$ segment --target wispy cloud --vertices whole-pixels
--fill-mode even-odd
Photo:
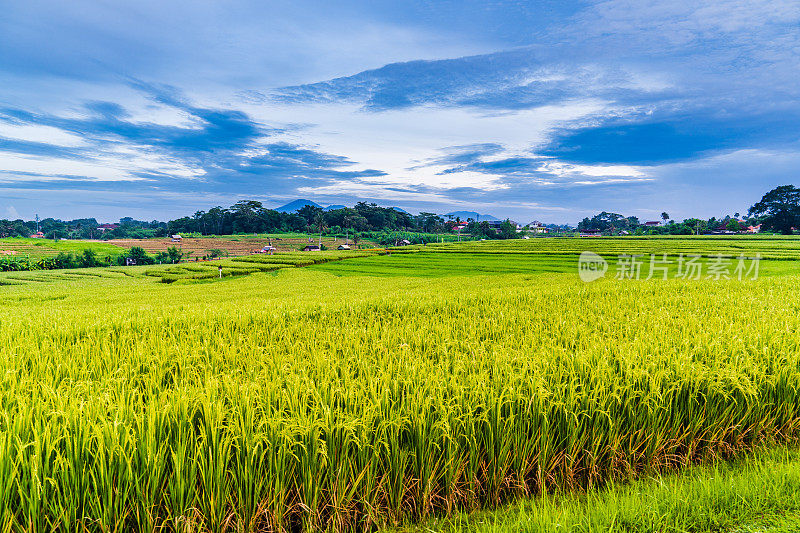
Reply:
[[[369,2],[345,0],[335,5],[312,1],[262,3],[236,0],[225,5],[145,1],[123,6],[83,2],[61,4],[45,1],[45,5],[18,3],[5,9],[0,30],[0,188],[21,212],[36,204],[86,206],[116,215],[120,202],[161,218],[210,202],[232,202],[244,196],[275,200],[314,195],[344,204],[360,197],[425,209],[451,204],[486,211],[482,205],[503,207],[520,219],[535,218],[538,209],[567,221],[601,209],[707,214],[800,174],[797,122],[800,118],[800,55],[800,5],[790,0],[722,0],[711,3],[647,0],[447,2]],[[680,199],[697,196],[711,176],[727,176],[732,186],[698,205]],[[732,179],[734,166],[748,176]]]
[[[0,108],[0,183],[41,182],[68,180],[75,182],[125,181],[156,188],[167,186],[183,190],[195,189],[198,181],[211,190],[234,192],[255,191],[258,186],[280,191],[291,190],[300,182],[383,175],[381,171],[368,169],[350,170],[354,163],[346,157],[322,152],[313,148],[270,139],[286,130],[256,122],[244,112],[234,109],[203,107],[191,104],[176,88],[133,82],[133,86],[158,104],[181,111],[190,118],[189,125],[169,125],[147,122],[134,122],[124,106],[111,101],[91,101],[84,104],[80,117],[37,113],[15,108]]]

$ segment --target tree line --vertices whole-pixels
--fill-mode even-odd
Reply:
[[[326,211],[318,207],[308,205],[293,213],[286,213],[266,208],[259,201],[243,200],[227,208],[219,206],[166,222],[154,221],[140,221],[129,217],[123,218],[114,228],[102,228],[96,219],[89,218],[66,221],[50,218],[38,222],[18,220],[0,220],[0,237],[28,237],[40,230],[45,238],[93,239],[147,238],[168,236],[174,234],[225,235],[248,233],[318,232],[321,227],[323,232],[344,233],[348,231],[359,232],[402,232],[442,233],[451,229],[445,218],[433,213],[424,212],[414,215],[391,208],[382,207],[373,203],[359,202],[352,208],[344,208]]]
[[[604,211],[590,218],[584,218],[578,225],[578,231],[598,231],[603,233],[641,235],[650,234],[689,235],[728,231],[738,232],[746,230],[749,226],[759,224],[754,220],[748,220],[740,221],[740,214],[728,215],[721,218],[712,217],[709,219],[689,218],[679,221],[671,220],[667,213],[663,213],[661,226],[644,225],[636,216],[625,216],[615,213]]]
[[[167,230],[172,233],[197,233],[203,235],[222,235],[242,233],[319,232],[343,233],[347,232],[404,231],[435,233],[446,231],[445,219],[433,213],[424,212],[414,215],[392,208],[382,207],[373,203],[359,202],[352,208],[343,208],[326,211],[319,207],[307,205],[293,213],[286,213],[266,208],[258,201],[243,200],[226,209],[218,206],[206,211],[197,211],[194,215],[180,218],[167,223]]]
[[[168,234],[167,223],[155,220],[150,222],[136,220],[130,217],[123,217],[117,225],[117,229],[106,229],[94,218],[84,218],[65,221],[48,217],[40,221],[8,220],[4,219],[0,220],[0,237],[28,237],[40,231],[46,239],[84,239],[143,238],[166,236]]]
[[[578,225],[579,231],[598,231],[602,233],[625,234],[661,234],[684,235],[745,231],[750,227],[760,227],[760,231],[767,231],[789,235],[800,229],[800,188],[790,185],[784,185],[776,188],[765,194],[760,201],[752,205],[744,217],[738,213],[719,218],[713,217],[709,219],[689,218],[679,222],[674,220],[665,212],[661,213],[662,226],[649,226],[644,224],[635,216],[626,216],[616,213],[604,211],[590,218],[584,218]]]
[[[126,251],[121,250],[120,254],[100,256],[92,249],[84,249],[81,253],[61,252],[52,256],[35,259],[28,257],[22,257],[0,258],[0,272],[10,272],[86,268],[135,265],[147,265],[169,263],[179,263],[185,254],[175,246],[151,256],[142,247],[133,247]]]
[[[27,237],[40,230],[45,238],[92,239],[119,239],[163,237],[178,233],[192,235],[226,235],[246,233],[276,233],[295,232],[337,234],[371,234],[373,239],[387,245],[401,233],[410,236],[416,234],[439,235],[453,233],[455,226],[466,224],[461,233],[474,238],[513,238],[517,236],[516,227],[507,220],[498,227],[485,222],[447,218],[427,211],[414,215],[392,208],[382,207],[373,203],[359,202],[352,208],[342,208],[328,211],[309,205],[291,214],[266,208],[258,201],[242,200],[227,208],[218,206],[167,222],[136,220],[128,216],[112,227],[103,228],[94,217],[65,221],[49,218],[40,221],[0,220],[0,237]],[[772,189],[750,208],[742,224],[738,215],[707,219],[689,218],[679,222],[671,220],[667,213],[662,213],[663,226],[647,227],[636,217],[603,211],[591,218],[584,218],[578,225],[578,229],[604,232],[691,234],[724,230],[741,231],[749,225],[761,225],[762,230],[788,234],[800,227],[800,189],[789,184]],[[425,242],[432,240],[425,237],[414,237]]]

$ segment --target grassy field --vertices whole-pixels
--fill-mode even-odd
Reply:
[[[311,242],[308,234],[296,233],[278,234],[238,235],[230,236],[208,236],[193,238],[183,238],[180,243],[175,243],[169,238],[135,239],[115,239],[107,242],[122,249],[128,249],[134,246],[140,246],[149,253],[154,254],[165,251],[172,246],[176,246],[190,258],[207,256],[212,250],[220,250],[224,256],[243,256],[255,253],[270,243],[280,252],[297,252],[309,244],[319,244],[320,240],[317,235],[310,235]],[[335,250],[340,245],[346,242],[344,237],[323,236],[321,243],[330,250]],[[376,245],[370,241],[364,240],[359,242],[359,248],[369,248]],[[353,241],[347,241],[351,246]]]
[[[298,252],[280,253],[272,255],[263,255],[237,257],[230,259],[205,262],[187,262],[171,266],[152,268],[145,271],[143,275],[159,278],[162,283],[191,283],[204,280],[212,280],[232,276],[240,276],[256,273],[273,272],[282,269],[308,266],[346,259],[363,258],[376,254],[376,252],[338,251],[319,251],[317,252]]]
[[[526,532],[549,533],[581,533],[619,531],[644,533],[729,532],[795,533],[800,530],[800,452],[780,448],[749,453],[733,461],[690,467],[679,474],[654,477],[645,477],[632,483],[613,483],[601,490],[584,493],[560,493],[543,498],[523,500],[499,509],[468,514],[458,513],[452,516],[397,528],[394,533],[428,533],[432,531],[447,533],[513,533]]]
[[[494,517],[497,529],[539,531],[545,519],[575,514],[583,499],[554,508],[551,495],[597,494],[597,515],[625,481],[682,471],[690,465],[737,457],[755,448],[795,443],[800,433],[800,278],[795,267],[800,241],[726,240],[667,240],[533,239],[529,241],[410,247],[387,255],[282,254],[225,260],[222,268],[241,273],[215,280],[216,263],[189,265],[0,274],[0,354],[0,531],[349,531],[401,526],[410,522],[445,528],[489,527],[486,514],[460,515],[532,497],[531,507],[514,507]],[[623,253],[764,255],[759,279],[613,279],[614,255]],[[587,245],[612,260],[610,275],[589,285],[577,279],[577,256]],[[577,513],[574,531],[652,531],[626,522],[595,522],[609,527],[584,528]],[[750,525],[758,517],[732,510],[727,524]],[[619,511],[632,517],[634,495],[619,496]],[[724,516],[725,499],[705,514]],[[429,522],[442,514],[457,517],[450,522]],[[675,531],[721,531],[689,527]]]
[[[759,275],[800,274],[800,239],[779,237],[762,238],[756,237],[699,237],[683,238],[663,237],[649,238],[627,237],[623,238],[542,238],[527,240],[495,241],[476,241],[454,244],[434,244],[389,250],[390,256],[373,257],[352,262],[314,267],[342,276],[410,276],[441,277],[490,274],[577,273],[579,254],[584,251],[594,251],[610,262],[607,277],[615,277],[619,269],[620,255],[638,256],[642,278],[648,277],[652,255],[656,261],[663,261],[666,253],[668,278],[674,277],[678,269],[679,256],[701,255],[699,262],[706,266],[721,255],[731,262],[729,275],[734,276],[739,257],[746,257],[746,267],[750,266],[751,258],[759,257]],[[655,277],[663,274],[656,270]]]
[[[151,279],[166,283],[195,283],[212,281],[223,278],[275,271],[286,268],[302,267],[345,259],[363,258],[382,253],[381,251],[323,251],[321,252],[292,252],[269,255],[263,254],[206,261],[188,261],[177,264],[69,269],[46,271],[38,270],[34,271],[0,272],[0,285],[58,284],[66,281],[120,279]]]
[[[118,256],[122,251],[119,247],[102,241],[64,240],[55,241],[46,239],[30,238],[0,238],[0,259],[6,257],[39,259],[56,255],[61,252],[70,253],[79,253],[86,249],[91,249],[99,256],[103,257],[107,255]]]
[[[28,258],[35,260],[56,255],[61,252],[79,254],[86,249],[91,249],[100,257],[115,257],[122,254],[132,247],[137,246],[142,248],[149,254],[155,254],[166,251],[169,247],[176,246],[190,259],[201,258],[216,250],[220,251],[223,256],[240,256],[249,255],[261,249],[270,242],[280,252],[297,252],[309,243],[307,234],[289,234],[265,235],[251,235],[189,238],[185,238],[179,243],[172,242],[171,238],[131,239],[115,239],[106,241],[88,240],[55,240],[30,238],[0,238],[0,261],[4,258]],[[324,245],[333,250],[345,243],[345,239],[326,236],[322,240]],[[374,242],[364,240],[359,243],[360,248],[370,248],[375,246]],[[319,239],[312,235],[313,244],[318,244]]]

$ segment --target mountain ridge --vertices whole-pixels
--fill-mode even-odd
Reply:
[[[445,216],[451,216],[454,218],[458,217],[465,222],[468,218],[481,222],[486,221],[495,221],[500,219],[488,214],[481,214],[477,212],[469,211],[453,211],[455,212],[446,213]]]
[[[275,211],[286,213],[293,213],[307,205],[310,205],[315,207],[322,208],[322,206],[312,201],[305,199],[297,199],[279,207],[275,208]]]

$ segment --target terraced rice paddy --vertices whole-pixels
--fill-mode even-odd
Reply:
[[[275,255],[262,255],[239,257],[227,260],[219,260],[207,262],[185,262],[177,265],[150,269],[146,271],[144,275],[159,278],[162,283],[184,282],[193,282],[235,276],[247,275],[255,273],[272,272],[285,268],[302,267],[347,259],[366,257],[378,254],[374,252],[319,252],[279,253]]]
[[[240,256],[251,255],[270,243],[280,252],[295,252],[300,250],[308,244],[318,244],[319,240],[315,235],[310,242],[307,234],[280,234],[278,235],[242,235],[218,237],[183,238],[179,243],[174,242],[169,238],[135,239],[115,239],[107,242],[122,249],[128,249],[134,246],[140,247],[150,254],[155,254],[166,251],[169,247],[176,246],[184,253],[193,258],[206,256],[214,250],[218,250],[225,256]],[[322,240],[323,245],[332,250],[345,243],[345,239],[326,236]],[[363,246],[371,246],[371,243],[363,242]]]
[[[760,235],[750,236],[714,236],[680,237],[665,236],[653,237],[597,237],[575,238],[536,238],[531,240],[487,241],[473,241],[460,243],[456,246],[435,244],[428,245],[438,252],[497,254],[578,254],[584,251],[593,251],[605,256],[615,256],[619,254],[701,254],[706,256],[720,254],[731,256],[758,254],[767,259],[800,259],[800,239],[794,236]]]
[[[130,247],[141,247],[149,254],[154,255],[176,245],[189,259],[200,258],[210,255],[214,250],[226,257],[231,257],[251,255],[270,243],[280,252],[297,252],[309,243],[308,236],[303,234],[289,234],[285,235],[232,236],[218,237],[184,238],[179,242],[173,242],[171,238],[133,239],[115,239],[106,241],[90,240],[57,240],[30,238],[0,238],[0,260],[29,258],[35,260],[54,256],[61,252],[79,254],[86,249],[91,249],[100,257],[124,255]],[[325,236],[322,243],[332,250],[345,243],[345,239]],[[361,248],[370,247],[375,243],[363,241]],[[317,244],[319,239],[313,238],[313,244]]]
[[[224,263],[251,275],[192,280],[191,264],[157,268],[87,269],[83,277],[64,271],[38,273],[43,279],[0,287],[0,528],[4,531],[366,531],[560,491],[592,490],[615,481],[682,469],[690,464],[735,456],[756,446],[796,442],[800,432],[800,281],[794,258],[800,256],[798,241],[782,240],[773,249],[759,240],[725,243],[725,251],[770,254],[758,280],[617,280],[610,276],[587,285],[578,279],[574,265],[585,241],[542,240],[433,246],[265,272],[279,265],[303,266],[314,254],[263,256]],[[704,245],[688,238],[664,244],[659,240],[621,242],[587,241],[601,253],[698,250],[709,255],[722,252],[722,241]]]

